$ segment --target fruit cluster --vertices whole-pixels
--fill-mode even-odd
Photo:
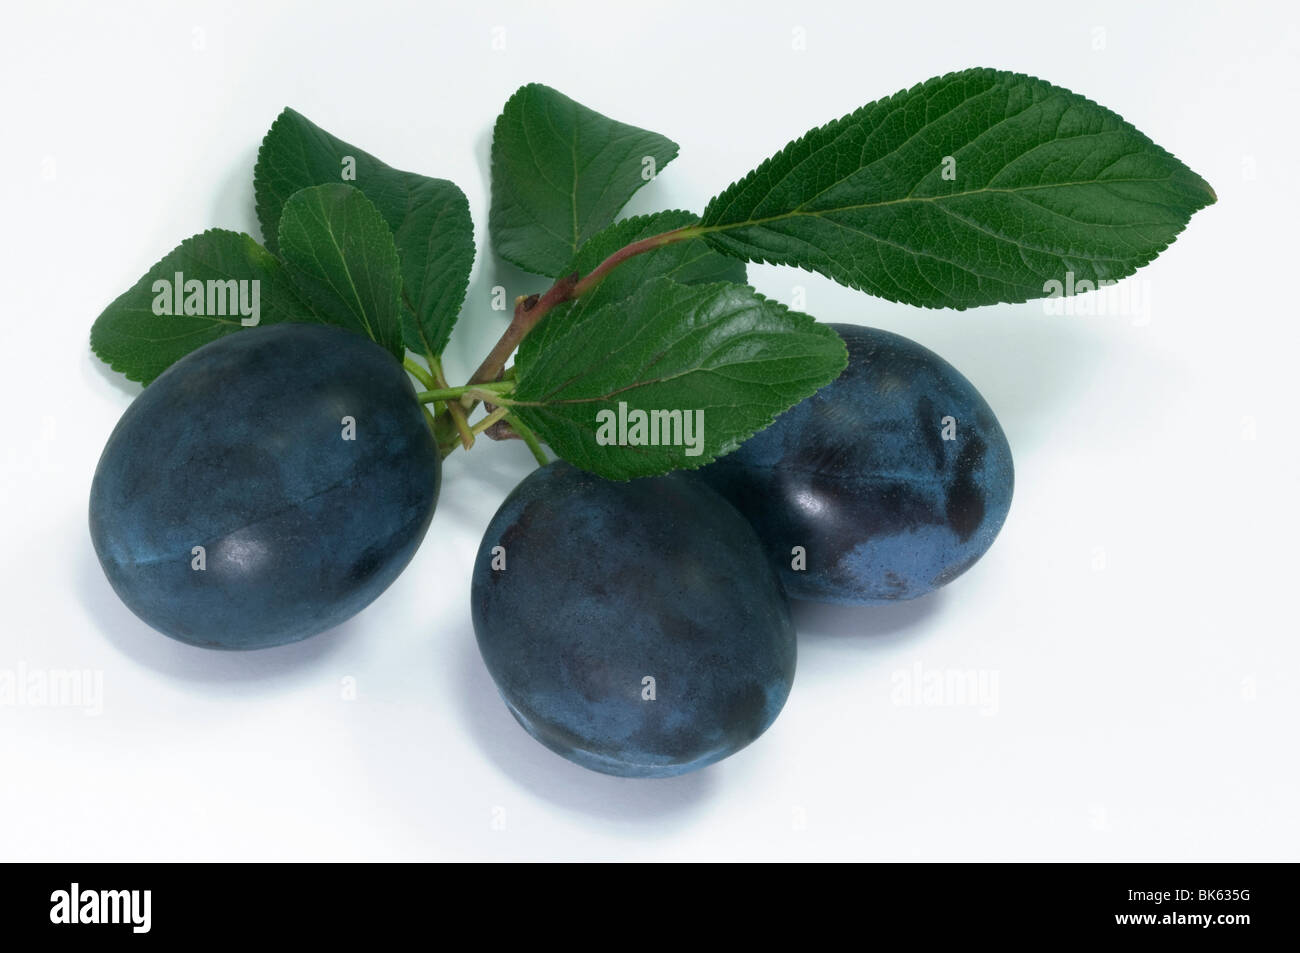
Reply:
[[[797,649],[786,597],[868,605],[921,596],[959,576],[989,548],[1007,516],[1014,484],[1010,449],[997,419],[973,386],[940,357],[901,336],[857,326],[834,325],[848,345],[850,363],[839,379],[788,411],[734,452],[701,469],[618,483],[599,479],[558,461],[533,473],[510,495],[490,523],[478,553],[473,580],[473,619],[482,655],[511,712],[536,739],[579,764],[621,776],[654,777],[683,773],[725,757],[752,741],[774,721],[791,689]]]
[[[91,329],[91,348],[115,369],[148,386],[110,435],[91,485],[90,536],[111,586],[138,617],[172,638],[203,647],[254,650],[307,638],[353,617],[398,577],[426,536],[440,491],[442,458],[480,437],[523,440],[541,465],[508,496],[487,527],[473,570],[471,614],[482,657],[511,713],[541,743],[588,769],[637,778],[677,775],[729,756],[768,729],[790,694],[797,652],[788,599],[868,606],[920,597],[960,576],[988,550],[1006,519],[1014,486],[1010,447],[995,415],[970,382],[936,354],[896,334],[819,321],[760,294],[747,283],[747,262],[793,265],[905,305],[960,308],[1026,300],[1124,278],[1159,254],[1215,195],[1205,181],[1110,110],[1040,79],[986,68],[933,78],[809,131],[712,198],[702,214],[672,210],[614,221],[625,202],[678,153],[671,139],[611,119],[536,83],[513,94],[493,127],[490,234],[496,254],[553,284],[516,300],[510,324],[464,386],[448,386],[441,359],[464,300],[476,251],[467,199],[453,183],[393,168],[286,108],[264,138],[253,177],[263,241],[217,228],[185,240],[104,311]]]
[[[1013,483],[1010,449],[995,416],[971,384],[938,356],[899,335],[835,324],[848,346],[850,363],[840,377],[729,455],[702,469],[616,483],[557,461],[535,471],[506,499],[486,530],[475,564],[471,609],[482,656],[511,712],[535,738],[577,763],[606,773],[642,777],[670,776],[706,765],[745,747],[772,723],[791,691],[797,647],[786,596],[865,605],[920,596],[960,575],[988,549],[1007,515]],[[343,329],[287,323],[220,339],[194,352],[163,373],[128,410],[108,441],[92,485],[90,516],[93,543],[112,586],[137,616],[175,639],[215,648],[261,648],[306,638],[346,620],[376,598],[408,564],[431,522],[439,488],[440,459],[405,372],[383,349]]]

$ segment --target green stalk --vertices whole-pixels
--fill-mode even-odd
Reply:
[[[428,390],[417,393],[417,399],[423,403],[431,403],[437,401],[453,401],[466,396],[470,396],[480,400],[486,399],[496,403],[508,403],[505,399],[498,400],[502,395],[510,392],[515,386],[513,382],[503,381],[492,383],[473,383],[462,386]]]
[[[506,407],[498,407],[498,408],[480,420],[471,427],[471,431],[476,434],[481,433],[506,416],[510,409]]]
[[[540,441],[533,430],[526,425],[516,416],[510,416],[508,420],[509,425],[520,437],[529,448],[540,466],[547,466],[550,461]]]
[[[416,361],[408,355],[404,357],[403,364],[404,368],[422,384],[427,389],[431,390],[435,389],[437,385],[433,376],[416,362]]]

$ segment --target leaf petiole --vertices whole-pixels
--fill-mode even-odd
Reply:
[[[524,424],[517,416],[511,415],[508,420],[509,424],[529,448],[540,466],[547,466],[550,461],[540,441],[533,430]]]
[[[471,427],[471,431],[475,434],[481,433],[505,417],[509,412],[509,407],[498,407],[497,409],[480,420]]]
[[[432,375],[408,355],[403,360],[403,367],[422,384],[426,389],[431,390],[436,389],[437,385]]]
[[[515,385],[513,381],[500,381],[498,382],[472,383],[463,386],[434,389],[418,392],[416,396],[421,403],[431,403],[437,401],[453,401],[466,396],[479,400],[486,399],[505,404],[507,401],[497,401],[496,398],[513,390]]]
[[[474,436],[468,425],[466,414],[462,407],[454,400],[442,405],[438,413],[444,412],[450,417],[464,447],[468,450],[473,446]],[[444,389],[448,386],[439,357],[429,350],[427,359],[432,373],[432,383],[428,386],[432,389]]]

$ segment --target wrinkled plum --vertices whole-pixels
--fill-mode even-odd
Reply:
[[[706,487],[679,474],[613,483],[558,461],[529,475],[506,499],[485,532],[474,569],[472,591],[473,622],[482,656],[510,711],[528,732],[552,750],[589,769],[629,777],[662,777],[685,773],[724,758],[756,739],[774,720],[791,690],[796,651],[788,603],[751,527],[731,506]]]
[[[919,597],[955,579],[988,550],[1008,514],[1014,483],[1011,450],[995,415],[971,383],[942,358],[913,341],[885,331],[848,325],[832,325],[847,343],[850,363],[838,379],[785,413],[735,451],[695,473],[742,511],[756,528],[791,598],[845,604],[876,604]],[[799,546],[806,563],[799,567]]]
[[[157,630],[184,642],[216,648],[253,649],[300,640],[337,625],[367,606],[395,579],[414,554],[432,518],[440,481],[440,458],[405,370],[388,352],[354,332],[319,325],[279,324],[237,331],[192,352],[157,378],[130,406],[108,440],[94,477],[90,501],[90,528],[95,550],[112,587],[135,614]]]

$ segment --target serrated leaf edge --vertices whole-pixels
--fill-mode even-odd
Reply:
[[[807,131],[761,162],[757,166],[722,190],[710,200],[701,216],[701,222],[709,229],[708,220],[717,202],[723,195],[749,185],[767,166],[831,126],[851,121],[867,110],[916,93],[928,84],[949,81],[959,77],[980,74],[1030,81],[1079,99],[1088,104],[1115,116],[1119,121],[1123,130],[1141,137],[1157,152],[1186,168],[1205,187],[1207,200],[1191,210],[1190,215],[1215,203],[1218,197],[1208,182],[1169,151],[1157,143],[1114,110],[1100,104],[1088,97],[1032,75],[985,67],[970,67],[933,77],[866,104],[836,119],[830,120]],[[915,303],[865,287],[859,283],[830,279],[837,283],[888,301],[933,310],[963,310],[994,305],[941,304]],[[700,237],[718,252],[750,262],[796,268],[805,273],[827,277],[811,268],[793,265],[762,255],[737,255],[735,251],[713,240],[713,232],[705,231]],[[1186,222],[1175,228],[1168,241],[1153,249],[1149,256],[1141,257],[1122,277],[1127,278],[1152,261],[1170,247],[1187,226]],[[1000,304],[1020,304],[1043,297],[1027,295],[1003,300]],[[732,228],[749,227],[749,223],[736,223],[716,228],[718,232]]]

